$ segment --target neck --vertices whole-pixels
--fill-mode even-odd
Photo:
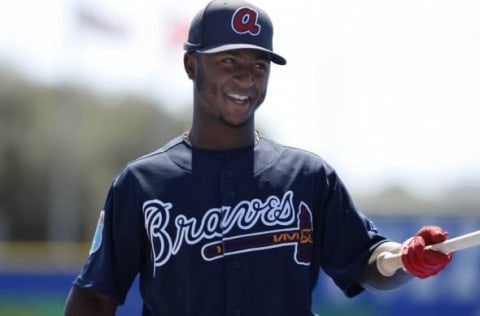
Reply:
[[[211,128],[209,129],[202,129],[196,128],[193,124],[190,131],[186,133],[185,138],[188,143],[198,148],[214,150],[223,150],[252,146],[259,142],[259,133],[253,128],[233,128],[227,127],[226,129],[220,130]]]

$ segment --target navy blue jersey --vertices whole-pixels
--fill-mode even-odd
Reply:
[[[131,162],[113,182],[109,191],[89,257],[74,284],[101,292],[123,303],[134,278],[140,273],[140,290],[144,302],[143,315],[164,315],[187,316],[192,315],[311,316],[311,294],[316,284],[320,269],[324,270],[347,296],[353,296],[363,291],[356,280],[374,248],[385,239],[376,230],[371,221],[357,210],[343,184],[333,169],[317,155],[298,149],[282,146],[262,137],[256,146],[223,151],[212,151],[193,148],[179,136],[157,151]]]

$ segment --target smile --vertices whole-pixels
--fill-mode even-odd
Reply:
[[[244,95],[235,94],[231,93],[230,93],[226,95],[236,103],[239,104],[245,104],[249,99],[249,97]]]

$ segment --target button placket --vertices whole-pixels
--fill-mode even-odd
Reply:
[[[236,196],[236,193],[234,189],[234,184],[232,181],[235,177],[235,173],[233,170],[229,169],[230,170],[226,170],[224,174],[225,176],[225,189],[227,189],[223,192],[227,195],[225,197],[227,198],[229,203],[230,203],[235,200]]]
[[[242,315],[241,302],[240,298],[242,289],[239,286],[239,282],[242,277],[242,265],[240,261],[235,258],[235,255],[228,255],[225,257],[226,287],[226,293],[227,303],[226,301],[227,310],[229,310],[228,315],[237,316]],[[235,207],[238,196],[236,190],[236,185],[239,181],[238,177],[239,177],[238,171],[231,167],[233,166],[229,166],[223,170],[221,178],[221,197],[223,206],[231,207]]]

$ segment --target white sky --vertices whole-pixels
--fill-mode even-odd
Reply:
[[[352,0],[298,1],[258,0],[254,2],[269,12],[275,27],[274,45],[276,50],[288,60],[287,66],[273,66],[267,100],[257,114],[258,123],[269,129],[263,133],[280,142],[316,152],[333,165],[352,190],[367,191],[394,182],[410,186],[422,193],[467,182],[480,184],[480,151],[477,138],[480,132],[480,0],[420,0]],[[43,0],[0,0],[0,63],[7,63],[43,80],[56,81],[68,78],[80,78],[100,90],[115,91],[135,90],[158,97],[173,111],[189,106],[191,84],[183,72],[181,47],[175,48],[164,46],[174,23],[188,23],[192,17],[207,2],[196,0]],[[111,36],[75,28],[74,7],[93,9],[98,15],[121,25],[125,31],[123,35]]]

